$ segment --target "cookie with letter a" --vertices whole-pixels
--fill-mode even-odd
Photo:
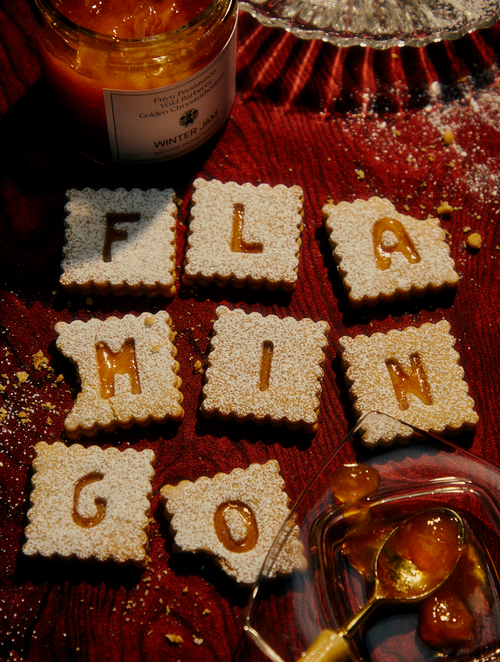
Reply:
[[[445,234],[437,218],[420,220],[398,213],[391,201],[373,196],[368,201],[356,200],[352,203],[327,204],[323,208],[323,216],[333,254],[350,306],[354,308],[418,296],[456,288],[459,278],[455,270],[449,247],[445,241]]]

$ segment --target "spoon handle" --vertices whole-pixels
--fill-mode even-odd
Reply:
[[[343,628],[343,635],[351,638],[364,623],[377,603],[384,599],[376,591],[372,596],[354,616],[350,620]]]
[[[344,627],[341,632],[337,632],[326,629],[321,632],[312,644],[300,658],[299,662],[347,662],[350,658],[349,638],[353,636],[358,629],[365,621],[377,602],[384,598],[375,593],[356,614],[351,619]]]
[[[302,655],[297,662],[346,662],[351,658],[350,645],[348,640],[344,637],[343,633],[339,633],[326,629],[321,631],[318,636],[307,650]]]

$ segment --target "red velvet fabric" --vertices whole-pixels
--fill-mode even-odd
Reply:
[[[240,16],[237,93],[232,115],[218,143],[188,158],[138,173],[95,166],[73,153],[60,129],[60,114],[39,78],[26,0],[4,0],[0,9],[1,279],[1,405],[6,413],[0,428],[1,544],[0,659],[31,662],[196,660],[202,662],[261,659],[261,654],[242,638],[242,619],[249,592],[214,567],[210,557],[172,554],[172,543],[158,498],[159,487],[275,458],[279,463],[292,501],[354,422],[336,351],[338,338],[448,319],[480,421],[476,433],[460,436],[457,442],[499,466],[500,411],[499,294],[500,259],[499,196],[500,157],[499,26],[420,49],[404,48],[377,52],[363,48],[341,49],[316,41],[301,41],[282,31],[263,27],[247,15]],[[63,422],[77,391],[76,374],[55,348],[55,322],[147,311],[166,309],[174,320],[186,414],[183,422],[100,435],[88,444],[155,450],[156,458],[153,487],[150,568],[144,572],[94,564],[28,561],[20,555],[29,497],[34,443],[64,438]],[[173,187],[183,200],[179,215],[177,258],[180,273],[184,252],[192,181],[198,176],[229,181],[303,186],[305,221],[296,292],[289,293],[182,286],[173,300],[70,296],[59,289],[65,192],[68,188]],[[318,431],[314,434],[202,419],[199,413],[203,377],[193,370],[194,361],[206,359],[215,307],[220,303],[266,314],[327,321],[332,328],[326,358]],[[322,225],[321,208],[325,203],[373,196],[386,196],[402,211],[424,219],[447,200],[456,210],[442,220],[461,280],[456,292],[354,311],[348,307]],[[41,350],[64,381],[56,387],[47,370],[34,370],[32,356]],[[483,247],[474,253],[465,248],[466,227],[482,234]],[[444,128],[452,128],[456,141],[450,148],[443,145]],[[173,645],[164,636],[179,633],[185,641]],[[19,385],[16,372],[27,371],[30,381]],[[50,414],[40,406],[47,401],[56,405]]]

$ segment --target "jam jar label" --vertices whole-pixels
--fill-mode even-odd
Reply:
[[[231,36],[224,48],[212,62],[194,75],[181,81],[165,87],[136,91],[103,89],[107,123],[113,162],[123,164],[148,164],[172,159],[192,151],[213,136],[226,120],[232,108],[235,92],[236,46],[236,24]]]

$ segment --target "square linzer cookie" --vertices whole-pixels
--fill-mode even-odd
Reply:
[[[289,514],[289,499],[284,489],[284,481],[280,473],[280,466],[276,460],[270,460],[265,465],[253,464],[245,470],[238,468],[227,474],[219,473],[212,478],[200,477],[195,482],[181,481],[177,486],[165,485],[160,492],[162,501],[165,505],[165,516],[170,522],[170,529],[174,537],[174,552],[204,552],[214,556],[216,561],[226,573],[242,584],[253,584],[257,578],[268,551]],[[306,564],[297,526],[292,523],[287,531],[288,537],[273,567],[273,576],[290,574],[294,569],[304,569]]]
[[[127,191],[122,188],[114,191],[106,189],[95,190],[87,188],[67,191],[65,230],[66,243],[63,250],[62,273],[60,283],[67,290],[88,294],[92,292],[101,294],[161,296],[170,297],[176,293],[175,252],[177,206],[175,192],[171,189],[162,190],[154,189],[144,191],[137,189]]]
[[[115,561],[119,563],[133,563],[143,568],[148,563],[148,530],[154,455],[152,450],[136,451],[130,448],[123,451],[113,448],[103,450],[95,445],[85,449],[79,443],[68,447],[60,441],[51,444],[40,442],[35,445],[36,456],[33,462],[31,505],[27,515],[29,522],[25,530],[26,540],[22,552],[29,556],[75,558],[83,560]]]
[[[317,429],[321,386],[329,326],[325,321],[314,322],[310,319],[297,320],[290,317],[281,319],[274,315],[264,316],[256,312],[247,314],[241,309],[232,310],[220,305],[216,311],[217,316],[208,359],[201,412],[206,417],[216,416],[223,420],[235,419],[243,423],[250,419],[257,423],[270,423],[276,426],[285,424],[291,429],[303,428],[310,433]]]
[[[341,337],[339,341],[342,362],[355,414],[360,417],[371,411],[380,411],[423,430],[439,434],[456,434],[464,430],[473,430],[476,426],[479,417],[473,409],[474,401],[468,394],[468,387],[463,378],[464,372],[460,365],[458,352],[454,349],[455,339],[450,333],[450,324],[443,320],[436,324],[426,323],[419,328],[408,327],[402,331],[392,330],[386,334],[376,333],[371,336]],[[411,429],[398,423],[387,420],[381,430],[368,427],[364,432],[363,441],[367,446],[388,445],[396,440],[402,441],[412,435]]]
[[[437,219],[420,220],[398,213],[392,203],[385,199],[373,197],[367,201],[357,200],[352,203],[327,204],[323,209],[323,215],[334,257],[350,305],[354,308],[418,296],[456,288],[459,279],[445,239],[445,234]]]
[[[56,324],[55,329],[58,335],[57,348],[76,365],[81,382],[81,389],[71,410],[64,423],[66,434],[72,439],[95,436],[99,430],[112,431],[117,427],[128,428],[135,424],[146,425],[152,422],[162,423],[168,419],[181,420],[184,414],[182,407],[183,396],[179,390],[182,380],[178,377],[179,365],[175,358],[177,351],[173,343],[173,334],[170,317],[164,310],[155,314],[147,313],[136,316],[129,314],[122,318],[110,317],[105,320],[74,321],[69,324],[62,322]]]
[[[267,184],[256,186],[249,183],[239,185],[234,182],[224,183],[216,180],[208,181],[197,179],[194,183],[187,250],[184,263],[183,281],[187,286],[196,283],[207,286],[214,282],[221,287],[231,284],[236,287],[248,286],[256,289],[264,287],[270,290],[281,289],[291,292],[296,286],[301,241],[303,192],[299,186],[287,187],[283,185],[272,187]]]

